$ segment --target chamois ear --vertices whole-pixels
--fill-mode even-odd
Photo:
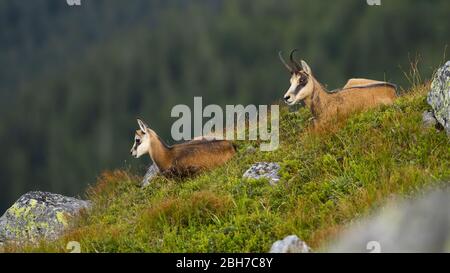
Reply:
[[[305,72],[310,75],[312,74],[311,71],[311,69],[307,63],[303,60],[301,60],[301,64],[304,72]]]
[[[143,133],[146,133],[147,132],[147,128],[149,128],[147,124],[143,121],[141,119],[137,118],[137,122],[139,126]]]

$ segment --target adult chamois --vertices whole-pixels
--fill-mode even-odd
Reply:
[[[301,60],[301,64],[294,60],[293,54],[297,51],[293,50],[290,55],[290,66],[284,59],[279,51],[279,57],[281,61],[291,74],[290,87],[284,96],[285,103],[289,105],[294,105],[304,101],[306,105],[312,113],[314,120],[314,125],[322,125],[347,117],[350,113],[375,107],[379,105],[388,105],[393,103],[396,98],[396,85],[389,83],[380,81],[365,79],[350,79],[342,89],[329,92],[316,80],[309,66],[305,61]]]
[[[224,164],[232,158],[236,152],[234,145],[230,141],[222,140],[212,140],[207,138],[189,141],[184,143],[171,146],[166,145],[156,133],[145,124],[141,119],[137,119],[140,129],[136,130],[133,145],[130,152],[133,157],[138,158],[147,153],[148,153],[154,163],[162,174],[169,177],[174,177],[181,178],[194,175],[202,171],[214,168]]]

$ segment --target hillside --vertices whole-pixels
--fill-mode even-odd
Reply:
[[[293,233],[304,239],[313,249],[318,249],[331,239],[348,224],[383,204],[393,196],[409,196],[426,188],[441,185],[450,178],[450,138],[433,128],[425,129],[422,125],[422,111],[429,109],[425,95],[430,86],[418,86],[399,99],[394,105],[357,114],[333,128],[318,132],[308,129],[309,112],[305,109],[291,113],[287,107],[281,107],[280,128],[280,148],[273,152],[248,153],[248,147],[256,143],[244,142],[238,143],[239,152],[235,159],[223,167],[183,182],[159,178],[143,190],[139,185],[141,177],[126,170],[105,172],[98,178],[98,182],[87,190],[86,197],[93,202],[93,209],[77,218],[75,226],[60,239],[54,243],[42,242],[39,247],[25,247],[25,251],[63,252],[68,241],[79,241],[84,252],[267,252],[273,242]],[[282,167],[280,183],[272,187],[266,180],[244,180],[241,176],[251,164],[261,161],[279,162]]]
[[[137,161],[127,158],[136,116],[144,117],[161,136],[170,143],[170,128],[174,121],[170,116],[171,108],[179,104],[192,105],[194,96],[202,96],[205,104],[266,104],[281,98],[289,82],[288,76],[277,56],[278,51],[288,52],[294,48],[299,48],[298,57],[308,61],[318,79],[332,89],[343,86],[349,77],[362,77],[393,82],[408,90],[410,86],[403,74],[410,61],[420,55],[420,67],[424,78],[429,78],[434,68],[441,63],[450,35],[448,24],[450,0],[405,0],[387,1],[380,7],[374,7],[361,0],[269,0],[251,1],[229,0],[186,1],[180,0],[83,0],[81,7],[71,7],[63,0],[18,1],[14,0],[0,0],[0,145],[0,215],[24,193],[36,190],[54,192],[70,196],[80,195],[102,170],[132,168],[132,173],[142,173],[148,161]]]

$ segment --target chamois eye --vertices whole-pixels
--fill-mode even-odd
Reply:
[[[138,145],[140,143],[140,139],[137,139],[135,140]]]

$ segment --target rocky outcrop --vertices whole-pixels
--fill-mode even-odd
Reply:
[[[428,104],[430,104],[433,110],[434,115],[438,122],[445,128],[446,132],[450,135],[450,61],[448,61],[443,67],[438,70],[434,78],[431,86],[431,90],[428,95],[427,100]]]
[[[256,179],[268,179],[270,183],[270,184],[275,185],[279,182],[280,178],[279,174],[280,166],[278,163],[260,162],[253,165],[244,173],[243,178]]]
[[[373,216],[352,227],[341,236],[327,251],[332,252],[424,252],[450,252],[450,191],[448,190],[438,190],[427,194],[423,197],[415,200],[404,201],[399,203],[392,203]]]
[[[273,244],[271,248],[270,253],[310,253],[311,251],[310,247],[303,241],[299,239],[296,235],[290,235],[292,236],[288,236],[282,240],[278,241]]]
[[[51,193],[35,191],[25,194],[18,199],[5,213],[0,219],[0,242],[13,242],[34,241],[38,239],[56,239],[69,224],[70,217],[78,213],[82,209],[90,208],[90,202]]]

